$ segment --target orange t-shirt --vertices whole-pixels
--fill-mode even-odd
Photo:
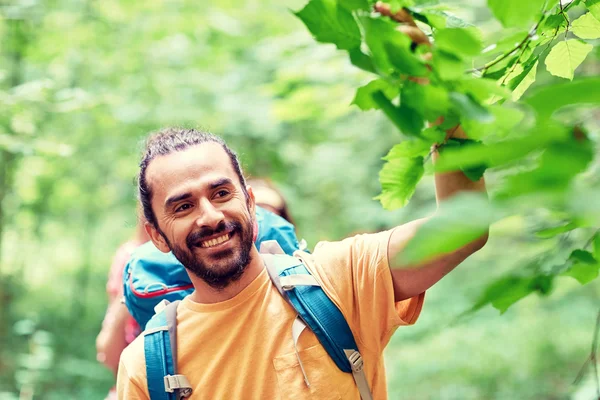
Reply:
[[[291,330],[296,313],[272,284],[265,269],[249,286],[232,299],[217,304],[198,304],[185,297],[178,307],[177,356],[178,373],[185,375],[193,387],[192,399],[261,399],[361,399],[351,374],[340,371],[310,330],[305,330],[300,336],[298,343],[299,353],[311,387],[306,385],[295,353]],[[387,398],[387,388],[382,353],[396,327],[414,323],[421,311],[424,294],[395,304],[387,253],[391,230],[375,234],[360,235],[338,242],[320,242],[312,254],[297,252],[334,302],[341,309],[353,332],[364,361],[366,375],[374,398],[378,400]],[[119,399],[148,399],[143,341],[141,335],[122,353],[117,384]]]

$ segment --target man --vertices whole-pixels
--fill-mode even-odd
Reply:
[[[197,130],[165,129],[149,139],[141,164],[139,179],[139,193],[147,221],[146,230],[154,243],[162,252],[172,251],[187,269],[196,291],[180,303],[177,312],[177,355],[178,373],[185,375],[193,387],[193,399],[361,399],[351,374],[339,371],[311,331],[305,330],[297,341],[303,372],[299,364],[290,332],[296,313],[271,283],[260,255],[251,240],[255,201],[252,188],[246,185],[237,157],[220,138]],[[340,242],[320,242],[312,254],[296,252],[344,315],[354,334],[364,361],[364,369],[374,399],[385,399],[387,395],[382,352],[397,326],[414,323],[420,312],[425,291],[466,258],[485,244],[487,235],[453,252],[417,265],[400,265],[397,256],[426,218],[399,226],[389,231],[350,238]],[[118,394],[120,399],[148,399],[143,342],[139,337],[123,353],[119,367]],[[436,177],[437,197],[441,201],[462,190],[484,191],[483,181],[473,183],[459,171]]]

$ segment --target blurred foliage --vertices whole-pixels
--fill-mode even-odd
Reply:
[[[435,6],[418,0],[410,4],[439,37],[440,83],[425,89],[412,85],[391,85],[387,73],[374,82],[371,74],[352,65],[369,69],[368,53],[358,42],[382,51],[375,61],[378,70],[406,67],[414,75],[429,73],[406,47],[405,37],[393,34],[394,57],[389,57],[379,39],[391,29],[390,22],[369,14],[361,17],[364,30],[349,28],[356,19],[346,17],[354,7],[368,5],[368,0],[341,1],[345,17],[330,31],[314,35],[321,41],[336,41],[337,48],[351,50],[350,57],[332,46],[317,45],[291,10],[303,10],[306,1],[141,1],[10,0],[0,3],[0,376],[0,399],[102,399],[113,382],[111,374],[95,361],[94,341],[106,306],[106,275],[114,249],[131,235],[135,225],[135,177],[141,142],[148,132],[167,125],[203,127],[223,136],[240,154],[248,176],[270,176],[287,196],[300,233],[313,246],[317,240],[341,238],[352,233],[383,229],[428,214],[435,208],[430,162],[405,165],[396,155],[427,160],[428,145],[441,137],[436,129],[421,131],[422,121],[450,109],[465,119],[463,126],[480,143],[448,149],[440,168],[488,169],[485,174],[494,202],[490,207],[466,200],[442,216],[456,245],[470,233],[453,212],[468,213],[471,227],[495,220],[487,248],[430,291],[421,320],[415,327],[400,329],[386,353],[389,369],[390,398],[421,399],[566,399],[594,389],[594,383],[569,386],[589,353],[598,296],[596,280],[581,288],[574,278],[585,283],[597,276],[599,258],[593,227],[600,225],[597,149],[598,108],[563,109],[565,105],[597,99],[598,47],[593,47],[578,67],[579,56],[563,62],[561,44],[569,51],[574,34],[592,46],[596,28],[587,11],[598,20],[598,2],[575,1],[568,11],[569,31],[552,1],[536,35],[526,31],[541,7],[510,0],[523,15],[516,15],[500,1],[445,1]],[[480,78],[463,80],[455,71],[486,65],[505,54],[510,55],[485,69],[486,81],[502,79],[513,94],[503,102],[487,105],[487,95],[508,96]],[[551,296],[542,302],[530,295],[498,317],[481,301],[486,292],[505,295],[490,302],[505,306],[519,294],[513,276],[534,292]],[[381,184],[393,205],[408,205],[392,213],[372,199],[381,191],[376,176],[382,168],[405,186]],[[587,144],[566,140],[563,126],[579,126]],[[360,109],[386,108],[397,116],[390,121],[375,111],[361,113]],[[568,86],[549,74],[541,74],[544,65],[557,76],[575,76]],[[412,253],[445,250],[422,241]],[[322,1],[320,13],[337,7],[337,1]],[[417,113],[418,120],[395,111],[401,107]],[[400,105],[392,101],[399,94],[413,100]],[[508,54],[525,36],[531,41]],[[353,33],[339,41],[336,35],[348,29]],[[475,306],[482,308],[477,314],[461,314]],[[425,239],[441,242],[434,230]],[[497,289],[499,282],[507,282],[511,290]],[[414,171],[401,180],[396,171]],[[413,146],[403,140],[411,134]]]

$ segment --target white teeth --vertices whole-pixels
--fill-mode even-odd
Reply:
[[[205,248],[207,247],[211,247],[222,243],[228,240],[229,238],[229,234],[228,234],[223,235],[223,236],[203,242],[201,242],[201,246]]]

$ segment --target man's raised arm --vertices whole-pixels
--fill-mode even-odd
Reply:
[[[388,247],[388,257],[392,271],[394,287],[395,300],[399,301],[413,297],[422,293],[428,289],[472,254],[484,246],[488,237],[487,232],[479,238],[451,252],[414,264],[403,263],[401,253],[420,227],[432,217],[413,221],[397,227],[392,233]],[[476,182],[471,181],[462,171],[435,173],[436,199],[439,206],[447,199],[458,193],[470,191],[485,193],[485,184],[483,178]],[[375,5],[375,10],[401,23],[398,29],[410,37],[415,44],[422,45],[431,45],[428,38],[417,26],[408,12],[402,9],[395,13],[391,12],[387,4],[379,2]],[[465,140],[466,136],[460,125],[447,131],[447,139],[456,138]],[[421,78],[412,79],[421,84],[427,84],[427,79]],[[437,149],[432,153],[434,164],[438,156]],[[470,218],[466,214],[463,218]],[[443,236],[438,240],[444,240]]]

